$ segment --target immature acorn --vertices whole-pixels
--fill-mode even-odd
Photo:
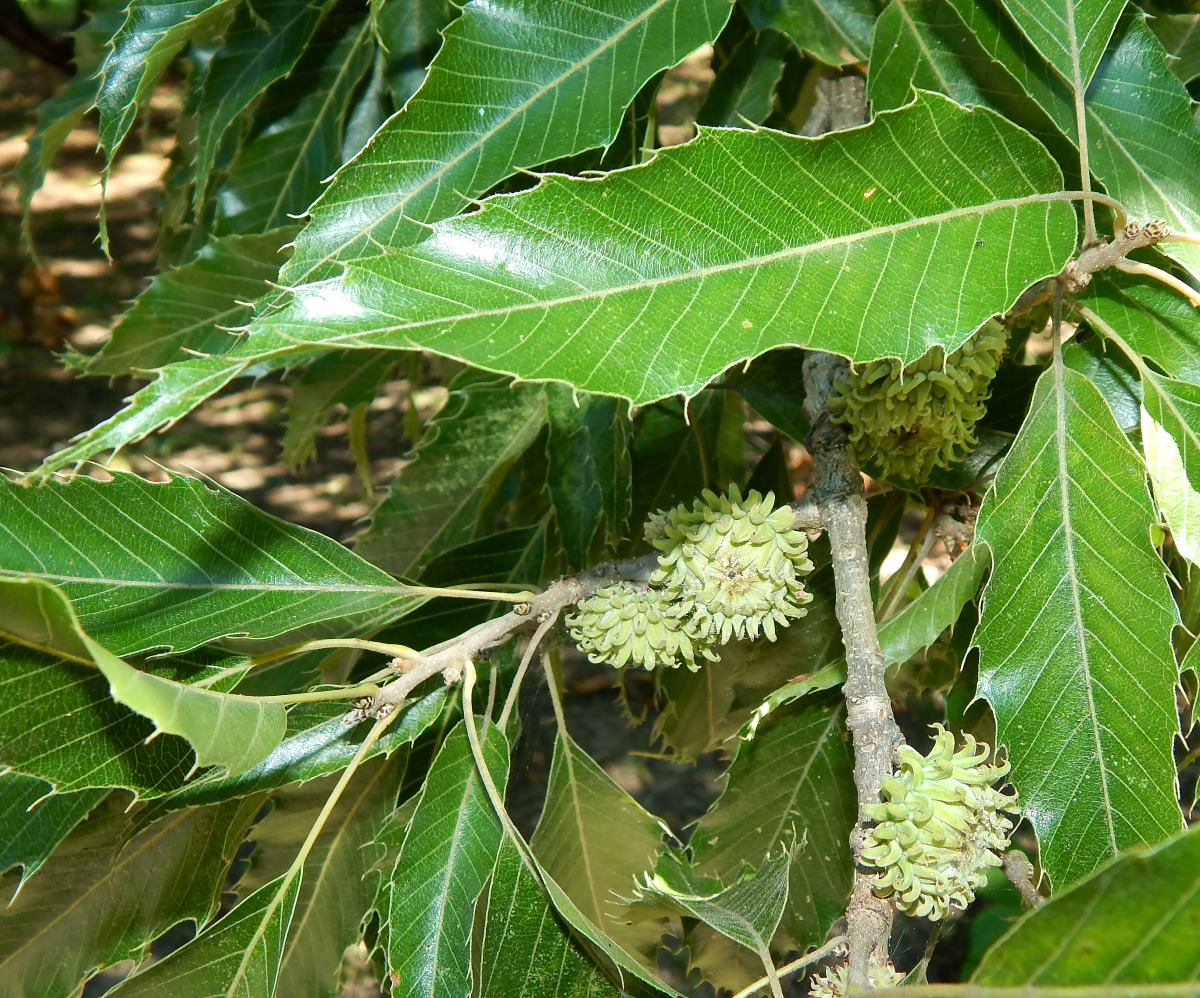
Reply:
[[[881,781],[882,802],[864,809],[877,824],[867,831],[858,860],[879,870],[874,891],[881,897],[891,897],[901,911],[935,920],[944,919],[952,910],[961,911],[974,899],[974,891],[986,883],[988,868],[1001,866],[1000,853],[1008,848],[1012,822],[999,812],[1016,810],[1016,795],[1006,795],[991,786],[1010,771],[1008,765],[987,764],[990,749],[967,734],[964,747],[955,752],[953,735],[938,724],[933,747],[925,757],[908,745],[898,747],[899,770]]]
[[[753,490],[743,499],[736,485],[730,485],[728,496],[719,496],[708,490],[688,508],[683,504],[651,518],[646,535],[661,552],[658,568],[650,577],[651,586],[663,588],[673,604],[672,613],[689,619],[701,633],[722,644],[734,637],[755,639],[761,632],[774,641],[777,629],[808,612],[801,606],[812,599],[798,579],[814,567],[807,557],[807,537],[793,527],[794,513],[787,504],[774,509],[774,494],[764,496]]]
[[[838,386],[829,403],[833,419],[847,425],[859,459],[866,467],[879,469],[885,477],[901,477],[917,483],[925,481],[935,467],[948,468],[976,446],[975,425],[981,417],[1007,341],[1007,328],[992,318],[959,348],[943,359],[944,351],[938,346],[903,369],[898,361],[882,360],[852,369],[849,379]]]
[[[566,621],[569,632],[579,648],[594,662],[605,662],[617,667],[633,665],[651,670],[658,666],[675,667],[683,664],[693,671],[698,670],[697,655],[715,662],[718,657],[712,650],[710,641],[694,623],[671,613],[666,595],[660,590],[638,588],[625,581],[600,588],[596,593],[580,602],[575,612]]]

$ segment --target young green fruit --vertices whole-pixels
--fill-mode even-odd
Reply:
[[[802,605],[812,600],[798,579],[814,567],[807,557],[807,537],[793,527],[794,513],[786,504],[775,509],[773,493],[764,496],[753,490],[743,499],[736,485],[731,485],[727,496],[718,496],[706,489],[690,510],[683,504],[652,519],[651,541],[661,552],[658,569],[650,577],[651,586],[662,587],[673,604],[672,612],[688,619],[709,639],[723,644],[734,637],[754,639],[761,632],[774,641],[777,627],[785,627],[807,612]]]
[[[1007,342],[1007,328],[992,318],[958,349],[946,357],[938,346],[903,369],[898,361],[882,360],[855,368],[830,399],[830,412],[836,421],[847,425],[860,462],[866,467],[881,470],[883,477],[900,477],[921,484],[936,467],[948,468],[976,446],[975,425],[984,413],[987,398]]]
[[[1008,848],[1012,822],[999,812],[1016,810],[1016,795],[1008,796],[991,786],[1008,772],[1009,766],[986,763],[990,750],[967,735],[963,748],[955,751],[953,734],[936,724],[937,731],[933,747],[925,757],[908,745],[898,747],[899,770],[881,781],[882,802],[866,808],[867,815],[878,823],[867,832],[858,860],[878,870],[875,889],[880,897],[891,897],[899,910],[934,920],[944,919],[951,911],[961,911],[974,899],[975,890],[986,883],[988,869],[1001,865],[1000,853]]]
[[[813,977],[809,984],[809,998],[847,998],[849,984],[848,965],[844,962],[838,965],[827,969],[823,974]],[[897,971],[890,961],[881,964],[873,955],[868,963],[868,980],[870,988],[894,987],[902,982],[905,976],[902,972]]]

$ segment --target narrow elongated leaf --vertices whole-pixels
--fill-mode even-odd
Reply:
[[[781,925],[789,946],[800,950],[822,939],[830,925],[843,912],[852,877],[852,864],[845,844],[857,812],[849,749],[845,739],[844,712],[829,696],[811,699],[757,733],[753,740],[742,743],[729,771],[726,789],[712,809],[698,823],[690,839],[696,872],[735,884],[745,862],[755,867],[789,843],[792,830],[803,845],[790,864],[790,899]]]
[[[590,0],[565,6],[552,0],[526,0],[470,6],[444,32],[445,40],[419,93],[375,135],[368,147],[341,171],[313,209],[282,279],[287,283],[313,282],[338,273],[338,263],[376,254],[379,246],[402,247],[422,239],[422,224],[451,216],[514,171],[603,144],[615,134],[623,110],[647,79],[715,37],[730,8],[723,0],[626,0],[600,3]],[[496,67],[494,74],[479,71],[481,66]]]
[[[475,903],[490,875],[503,833],[478,774],[462,722],[447,737],[430,770],[391,877],[389,900],[388,964],[393,978],[392,993],[399,996],[461,996],[471,992],[470,943]],[[508,743],[499,729],[489,725],[484,736],[483,748],[489,771],[502,793],[506,782],[509,759]]]
[[[1149,375],[1143,379],[1144,399],[1141,415],[1142,446],[1157,505],[1171,531],[1174,545],[1183,557],[1194,564],[1200,564],[1200,428],[1200,386]]]
[[[869,51],[876,16],[884,5],[874,0],[751,0],[745,7],[756,28],[772,27],[788,35],[797,46],[811,53],[824,63],[835,66],[865,60]]]
[[[290,73],[318,25],[333,6],[334,0],[256,0],[252,8],[240,5],[221,46],[206,66],[196,107],[197,129],[194,159],[195,205],[199,208],[208,191],[210,175],[226,132],[246,109],[273,83]]]
[[[48,481],[33,489],[0,480],[0,577],[35,577],[59,584],[71,599],[87,632],[112,652],[123,655],[156,648],[189,649],[232,633],[265,639],[320,622],[364,613],[398,617],[421,602],[386,575],[329,538],[270,516],[224,489],[180,476],[155,484],[120,472],[111,483],[84,478]]]
[[[100,803],[108,793],[107,789],[88,790],[67,794],[54,793],[54,786],[43,780],[11,771],[0,775],[0,873],[20,865],[22,871],[17,891],[38,871],[64,837]]]
[[[125,9],[124,21],[111,40],[110,47],[100,71],[95,103],[100,115],[100,144],[105,149],[109,165],[133,123],[141,106],[148,98],[159,78],[175,56],[195,34],[210,27],[237,7],[238,0],[132,0]]]
[[[301,465],[315,454],[317,432],[332,406],[340,403],[348,409],[374,398],[378,388],[391,372],[396,362],[396,355],[382,351],[373,353],[351,352],[337,352],[318,358],[292,383],[288,404],[288,423],[283,445],[284,460],[291,466]]]
[[[586,396],[576,405],[569,390],[561,386],[547,386],[546,395],[550,431],[548,438],[549,475],[547,485],[567,560],[566,571],[580,571],[592,562],[593,541],[597,538],[609,547],[624,537],[631,500],[630,425],[627,406],[612,398]]]
[[[1067,886],[1129,846],[1163,840],[1181,826],[1171,745],[1177,727],[1173,689],[1177,675],[1169,638],[1178,616],[1149,535],[1155,514],[1145,484],[1144,470],[1096,389],[1080,374],[1066,369],[1059,380],[1049,371],[1039,380],[1030,413],[981,511],[976,539],[992,548],[993,566],[975,639],[980,648],[979,691],[996,713],[999,743],[1005,747],[1024,811],[1039,835],[1042,864],[1057,888]]]
[[[971,980],[978,985],[1028,987],[1105,985],[1114,995],[1136,987],[1142,994],[1154,994],[1152,984],[1195,982],[1200,975],[1200,936],[1195,929],[1200,920],[1200,828],[1192,828],[1155,848],[1120,857],[1093,876],[1028,913],[987,952]]]
[[[618,998],[622,993],[609,982],[557,918],[541,886],[524,864],[514,844],[507,837],[501,845],[492,878],[480,950],[480,998]]]
[[[390,484],[389,493],[372,514],[371,527],[356,541],[356,552],[394,574],[417,576],[434,557],[473,538],[482,507],[498,485],[498,478],[534,440],[547,420],[544,394],[538,386],[514,386],[492,377],[454,385],[445,407],[429,425],[413,459]]]
[[[283,248],[297,229],[287,226],[262,235],[228,237],[208,243],[191,263],[160,273],[123,316],[106,345],[86,363],[86,369],[91,373],[117,375],[150,370],[186,356],[185,350],[203,353],[223,353],[233,341],[227,329],[245,323],[252,309],[245,304],[263,294],[275,278],[286,254]]]
[[[1076,89],[1083,90],[1088,86],[1123,10],[1125,4],[1111,0],[1005,0],[1005,6],[1016,23],[1052,66]]]
[[[114,795],[60,845],[43,874],[27,884],[7,908],[0,910],[0,977],[5,983],[5,993],[20,996],[75,995],[82,979],[97,968],[130,958],[139,960],[152,940],[177,922],[190,919],[202,925],[217,909],[223,881],[244,834],[262,801],[258,799],[181,812],[158,822],[122,847],[123,832],[131,820],[119,795]]]
[[[281,741],[286,725],[286,713],[281,703],[190,686],[131,667],[85,633],[63,591],[43,578],[0,578],[0,607],[5,611],[0,626],[0,636],[13,638],[41,650],[93,663],[107,677],[112,698],[150,719],[158,731],[185,737],[196,752],[196,767],[214,765],[225,767],[233,777],[259,763]]]
[[[530,846],[539,863],[588,918],[628,952],[652,958],[663,930],[657,925],[626,925],[617,901],[630,895],[635,877],[653,868],[664,830],[661,821],[646,811],[611,779],[606,772],[564,732],[558,732],[545,805]]]
[[[374,59],[375,47],[369,20],[361,17],[361,6],[343,7],[325,21],[291,73],[271,88],[256,111],[256,122],[263,122],[259,132],[240,149],[217,193],[218,215],[216,232],[255,233],[290,224],[290,219],[302,214],[320,193],[322,184],[341,164],[343,134],[353,97]]]
[[[301,874],[298,869],[289,872],[257,890],[189,943],[119,985],[108,993],[123,998],[160,998],[165,994],[203,995],[207,998],[269,998],[275,994],[285,942],[300,888]]]

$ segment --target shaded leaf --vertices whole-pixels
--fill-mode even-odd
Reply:
[[[547,420],[544,391],[539,386],[513,386],[502,380],[487,378],[453,384],[445,407],[429,424],[412,460],[390,483],[388,496],[373,510],[370,528],[356,540],[356,552],[392,573],[418,576],[434,557],[473,538],[481,510],[498,485],[503,473],[534,440]]]
[[[730,883],[737,882],[745,863],[755,867],[786,844],[793,829],[803,846],[790,863],[790,898],[782,925],[787,947],[799,949],[821,941],[832,922],[844,911],[852,877],[851,859],[845,845],[857,812],[850,752],[844,725],[844,711],[830,696],[807,700],[739,746],[722,795],[696,826],[689,842],[696,872]]]
[[[797,46],[811,53],[824,63],[835,66],[865,60],[869,51],[876,16],[883,5],[875,0],[749,0],[745,8],[756,28],[772,27],[787,34]]]
[[[297,868],[258,889],[190,942],[122,983],[108,993],[123,998],[161,998],[164,994],[203,995],[215,998],[258,998],[275,994],[284,945],[299,891],[301,875]]]
[[[603,549],[609,549],[625,535],[631,500],[632,476],[629,447],[630,425],[627,406],[615,399],[601,396],[583,396],[577,406],[570,390],[553,384],[545,388],[549,429],[547,448],[549,461],[547,487],[566,557],[566,571],[579,571],[594,561],[593,548],[596,540]]]
[[[477,772],[462,722],[446,738],[430,770],[390,879],[389,902],[388,965],[393,978],[392,993],[398,996],[461,996],[471,992],[470,944],[475,903],[491,872],[502,837],[501,827]],[[507,741],[498,729],[490,725],[481,734],[486,761],[497,786],[504,792],[509,760]]]
[[[252,309],[246,304],[264,293],[275,278],[286,254],[283,248],[296,231],[293,225],[255,236],[229,236],[206,244],[194,260],[176,269],[160,272],[121,319],[107,344],[85,364],[88,373],[116,375],[150,370],[186,356],[186,352],[221,353],[233,342],[227,330],[246,322]]]
[[[1178,616],[1149,535],[1154,514],[1139,461],[1096,389],[1081,374],[1065,369],[1060,380],[1048,371],[1039,381],[1029,416],[981,510],[976,537],[992,549],[993,566],[975,639],[980,648],[979,691],[996,714],[999,743],[1005,747],[1024,812],[1039,835],[1041,863],[1057,887],[1066,887],[1130,845],[1163,840],[1180,826],[1171,743],[1177,728],[1173,689],[1177,675],[1169,637]]]
[[[297,238],[296,252],[282,275],[287,284],[317,281],[338,273],[337,263],[374,255],[380,246],[400,248],[422,239],[422,224],[449,217],[518,168],[526,168],[604,143],[615,134],[624,108],[645,80],[716,36],[729,7],[723,0],[624,0],[599,4],[592,0],[564,6],[551,0],[469,6],[444,31],[444,41],[419,92],[375,135],[367,149],[339,172],[312,210],[310,222]],[[497,67],[493,77],[479,67]]]
[[[1083,343],[1073,342],[1063,349],[1063,358],[1065,366],[1082,374],[1097,388],[1107,403],[1121,430],[1128,435],[1136,432],[1139,425],[1143,389],[1135,366],[1118,351],[1108,350],[1104,340],[1094,337]]]
[[[161,732],[184,736],[196,751],[196,767],[224,766],[233,777],[256,765],[277,745],[285,732],[286,714],[282,703],[187,685],[131,667],[85,633],[63,591],[43,578],[0,578],[0,606],[5,610],[0,634],[48,652],[94,663],[108,680],[112,698],[151,720],[155,726],[154,738]]]
[[[7,993],[19,995],[67,995],[77,993],[80,982],[96,968],[143,955],[153,938],[184,919],[203,924],[217,909],[223,881],[244,834],[262,800],[251,800],[186,811],[164,818],[122,847],[123,833],[131,820],[117,794],[112,796],[62,842],[43,874],[25,885],[10,906],[0,911],[0,971]]]
[[[381,352],[334,352],[316,359],[291,383],[291,392],[288,399],[288,422],[283,444],[283,459],[291,466],[296,467],[311,459],[316,453],[316,435],[332,406],[340,404],[349,409],[374,398],[379,387],[389,376],[396,362],[396,354]]]
[[[53,786],[44,780],[10,771],[0,776],[0,873],[20,865],[22,871],[17,891],[38,871],[64,837],[100,803],[108,793],[107,789],[88,790],[67,794],[55,793]]]
[[[712,62],[715,78],[695,119],[698,125],[737,127],[745,122],[760,123],[766,120],[774,108],[775,89],[784,71],[785,61],[791,47],[786,37],[777,31],[767,30],[759,32],[745,30],[738,39],[727,46],[716,43]]]
[[[69,481],[50,480],[31,488],[0,480],[0,577],[31,576],[57,583],[74,603],[84,629],[113,653],[125,655],[157,648],[186,649],[233,634],[259,638],[275,637],[312,624],[365,614],[396,618],[423,601],[330,538],[271,516],[225,489],[181,476],[156,484],[119,471],[110,483],[79,476]]]
[[[748,369],[736,369],[725,376],[721,384],[735,388],[757,412],[772,425],[798,442],[803,442],[809,430],[809,424],[803,410],[804,391],[802,376],[803,351],[781,347],[762,355],[749,365]]]
[[[545,804],[530,846],[539,864],[592,923],[627,951],[652,960],[663,930],[657,925],[631,926],[625,923],[618,901],[631,893],[635,877],[653,868],[661,843],[664,826],[620,788],[604,770],[565,733],[560,731],[556,740]]]
[[[502,842],[493,873],[480,947],[480,974],[479,993],[482,998],[615,998],[622,993],[611,984],[558,920],[541,886],[525,866],[514,844],[507,838]]]
[[[402,107],[417,91],[425,79],[426,70],[441,44],[441,32],[458,14],[458,9],[448,0],[409,0],[403,4],[384,0],[370,0],[370,13],[376,36],[385,53],[385,73],[395,107]]]
[[[1200,13],[1181,14],[1156,14],[1148,23],[1169,55],[1173,57],[1170,64],[1174,73],[1185,85],[1200,77]]]
[[[1200,829],[1193,828],[1152,849],[1123,855],[1085,881],[1053,897],[1026,915],[985,954],[971,981],[979,985],[1044,987],[1067,984],[1073,986],[1104,985],[1115,995],[1140,986],[1141,993],[1155,993],[1145,985],[1196,981],[1200,970],[1200,846]]]

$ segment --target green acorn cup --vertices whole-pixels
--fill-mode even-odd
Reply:
[[[850,377],[830,399],[830,412],[836,421],[847,425],[860,462],[868,469],[878,469],[884,478],[897,477],[917,483],[925,482],[935,467],[948,468],[976,447],[975,425],[982,416],[1007,340],[1007,328],[992,318],[959,348],[943,360],[944,350],[936,348],[903,369],[898,361],[882,360],[852,369]]]
[[[734,638],[757,638],[760,632],[775,641],[777,627],[788,627],[791,620],[808,612],[802,606],[812,599],[798,579],[814,567],[807,557],[807,537],[794,528],[794,512],[786,505],[775,508],[772,492],[765,497],[753,490],[743,499],[736,485],[731,485],[727,496],[718,496],[706,489],[689,510],[685,504],[651,518],[646,534],[660,551],[659,567],[650,578],[651,586],[662,587],[673,604],[673,612],[695,624],[699,632],[722,644]]]
[[[672,614],[665,594],[659,590],[638,588],[627,582],[619,582],[600,589],[593,595],[580,602],[575,612],[566,621],[569,633],[579,648],[594,662],[604,662],[617,667],[632,665],[651,670],[659,666],[676,667],[682,664],[695,672],[699,667],[697,657],[718,660],[708,639],[693,622]]]
[[[898,747],[899,770],[881,781],[882,802],[866,808],[867,814],[878,823],[867,832],[859,857],[860,862],[879,871],[874,889],[880,897],[891,897],[899,910],[934,920],[944,919],[952,911],[961,911],[974,899],[975,891],[986,883],[988,869],[1001,865],[1000,853],[1007,849],[1013,823],[999,812],[1015,812],[1017,799],[994,789],[993,784],[1010,771],[1008,765],[987,764],[990,750],[967,735],[964,747],[955,751],[953,734],[936,724],[935,744],[926,757],[907,745]]]

